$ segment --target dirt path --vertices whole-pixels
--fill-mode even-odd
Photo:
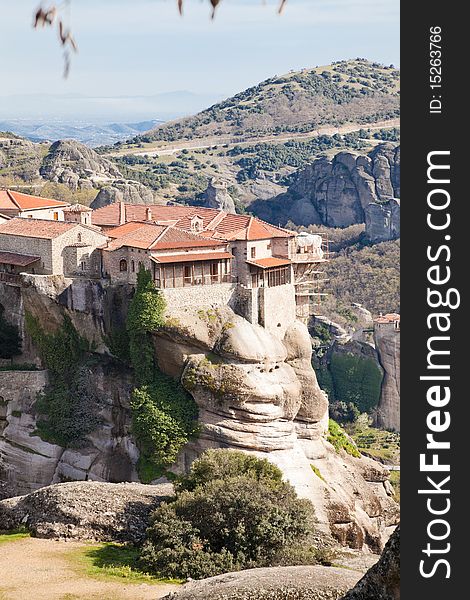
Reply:
[[[95,579],[88,576],[70,560],[70,554],[80,548],[91,547],[80,543],[30,538],[26,538],[0,545],[0,600],[155,600],[178,588],[174,585],[160,584],[152,585],[145,583],[122,583],[118,581]]]
[[[191,150],[210,148],[215,145],[226,145],[230,148],[237,146],[251,145],[259,143],[273,143],[280,144],[292,140],[296,141],[306,140],[323,135],[330,135],[351,133],[362,129],[378,130],[385,128],[399,127],[400,123],[400,119],[392,119],[372,124],[359,125],[357,124],[347,124],[336,127],[322,127],[317,130],[306,133],[275,136],[271,135],[248,139],[241,141],[240,140],[234,141],[232,136],[215,136],[211,138],[203,138],[185,141],[164,143],[158,146],[149,146],[147,150],[137,149],[128,149],[117,152],[110,152],[105,156],[112,157],[119,156],[123,154],[130,155],[130,154],[137,155],[160,156],[171,155],[186,149]]]

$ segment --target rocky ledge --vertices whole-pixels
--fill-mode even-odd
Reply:
[[[151,512],[162,502],[172,496],[174,487],[170,484],[148,485],[129,483],[118,484],[91,482],[68,482],[43,488],[25,496],[15,497],[0,501],[0,530],[9,531],[24,525],[35,537],[48,538],[65,538],[83,540],[113,541],[138,543],[143,540]]]
[[[164,600],[205,600],[209,598],[213,600],[340,600],[343,596],[357,581],[360,576],[358,572],[339,568],[316,566],[296,566],[253,569],[234,573],[229,573],[199,581],[189,582],[179,591],[166,596]]]

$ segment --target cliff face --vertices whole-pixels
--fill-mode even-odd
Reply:
[[[280,467],[301,496],[313,501],[321,529],[332,534],[342,543],[358,548],[366,546],[379,551],[386,538],[387,528],[396,522],[398,509],[391,497],[387,471],[374,461],[336,452],[326,439],[328,401],[318,385],[311,363],[311,341],[306,327],[297,320],[269,330],[250,323],[226,305],[209,308],[198,306],[168,310],[170,325],[154,335],[155,353],[162,371],[180,380],[198,403],[201,427],[200,436],[184,448],[174,469],[185,470],[194,458],[209,447],[238,448],[269,459]],[[51,483],[72,479],[91,479],[101,481],[132,481],[137,479],[135,467],[139,452],[131,435],[128,401],[131,384],[130,375],[104,356],[88,373],[89,383],[99,399],[97,410],[102,423],[79,449],[66,449],[43,441],[35,434],[36,417],[33,405],[37,392],[48,380],[45,372],[12,372],[2,379],[0,417],[0,454],[7,480],[21,494]],[[32,276],[24,288],[0,283],[0,302],[12,301],[12,310],[21,329],[25,309],[33,313],[48,331],[56,330],[66,312],[80,333],[93,341],[97,352],[106,354],[105,334],[118,325],[127,311],[129,289],[105,287],[98,283]],[[25,345],[30,360],[38,360],[26,335]]]
[[[393,199],[400,198],[400,148],[390,143],[380,144],[367,155],[350,152],[340,152],[331,159],[324,157],[316,160],[298,173],[295,180],[286,193],[271,200],[253,203],[251,209],[260,217],[273,222],[286,222],[290,220],[299,225],[321,224],[330,227],[345,227],[359,223],[366,223],[367,231],[374,241],[392,239],[399,236],[399,204]]]
[[[376,328],[374,335],[376,347],[379,357],[379,359],[384,371],[380,401],[377,408],[376,421],[378,426],[385,429],[392,429],[396,431],[400,431],[400,332],[392,329],[389,330]]]

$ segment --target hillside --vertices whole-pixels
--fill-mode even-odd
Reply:
[[[309,133],[322,126],[337,126],[345,123],[368,124],[397,117],[399,113],[399,71],[392,66],[385,66],[362,59],[340,61],[328,66],[318,67],[273,77],[195,115],[159,126],[147,133],[134,139],[135,144],[159,141],[191,140],[211,137],[254,138],[267,134],[298,133]]]

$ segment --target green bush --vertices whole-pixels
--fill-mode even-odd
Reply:
[[[257,466],[255,458],[245,462],[238,452],[228,451],[218,460],[215,451],[200,459],[200,463],[194,466],[186,482],[182,481],[174,502],[162,505],[154,512],[141,555],[142,562],[149,571],[160,577],[183,578],[201,578],[240,569],[280,564],[291,564],[298,559],[299,552],[303,551],[305,561],[315,562],[315,553],[310,548],[310,540],[314,530],[314,512],[310,501],[298,499],[293,488],[279,479],[279,471],[275,468],[270,470],[263,460]],[[241,464],[243,474],[232,475]]]
[[[246,476],[259,481],[264,481],[270,484],[277,484],[282,482],[282,471],[266,459],[260,459],[254,456],[241,452],[229,450],[207,450],[199,459],[193,462],[189,473],[179,478],[177,485],[177,489],[181,491],[186,490],[192,491],[197,487],[218,479],[225,479],[238,476]]]

